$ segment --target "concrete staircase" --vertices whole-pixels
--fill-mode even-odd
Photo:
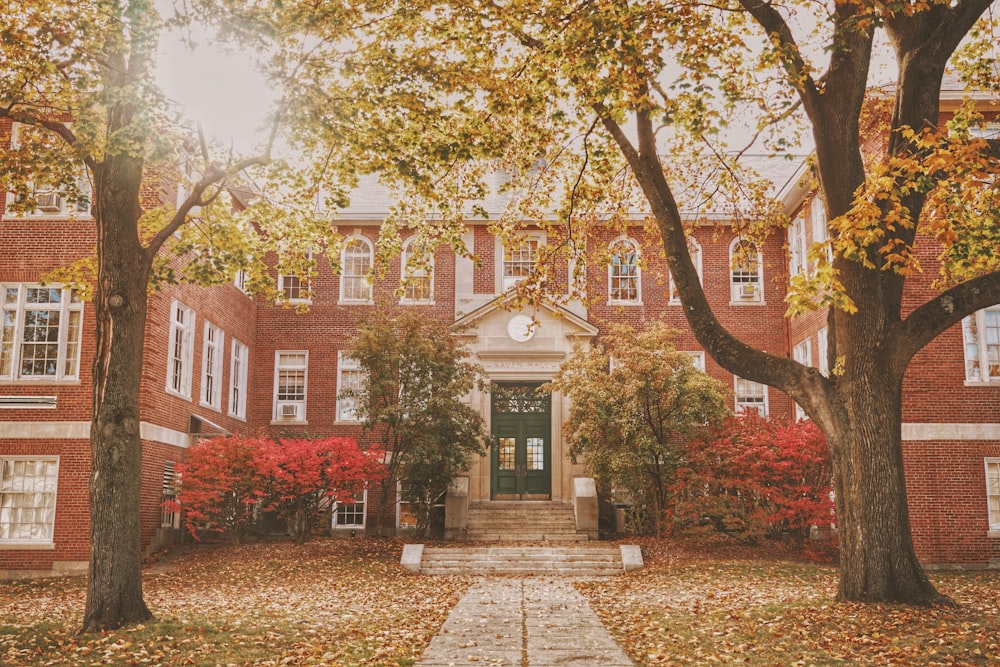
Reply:
[[[500,547],[423,547],[419,560],[406,569],[426,575],[487,575],[498,574],[523,576],[540,575],[581,576],[607,576],[621,574],[627,570],[619,546],[593,544],[562,547],[522,547],[518,546]]]
[[[493,501],[469,504],[468,522],[465,540],[480,542],[583,542],[591,539],[587,532],[577,532],[573,506],[567,503],[544,501]]]

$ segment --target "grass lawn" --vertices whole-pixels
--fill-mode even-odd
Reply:
[[[410,576],[398,566],[402,543],[392,540],[365,539],[347,540],[318,539],[300,548],[285,542],[233,546],[206,544],[176,548],[146,569],[144,595],[157,618],[146,625],[98,635],[76,636],[85,599],[82,577],[0,583],[0,665],[12,667],[43,665],[389,665],[412,665],[472,579]],[[837,572],[831,567],[791,561],[774,552],[738,548],[720,538],[696,541],[642,541],[648,568],[625,576],[582,582],[578,585],[636,664],[871,665],[1000,665],[1000,572],[933,573],[934,583],[963,606],[957,609],[872,606],[833,603]]]

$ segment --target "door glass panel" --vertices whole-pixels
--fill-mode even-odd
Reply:
[[[540,437],[529,437],[526,442],[527,460],[527,470],[545,470],[544,459],[544,438]]]
[[[516,439],[512,437],[503,437],[498,439],[498,470],[515,470],[516,443]]]

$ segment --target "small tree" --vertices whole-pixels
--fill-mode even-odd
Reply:
[[[257,459],[264,443],[257,439],[233,437],[217,437],[201,441],[189,449],[187,461],[178,465],[179,481],[176,503],[171,503],[168,509],[184,511],[186,528],[193,537],[200,539],[200,532],[219,533],[238,544],[256,521],[255,507],[264,497],[267,484],[260,471]]]
[[[817,426],[810,421],[789,422],[775,419],[766,419],[753,413],[733,417],[709,439],[689,442],[685,450],[686,464],[677,470],[676,480],[670,488],[675,497],[668,512],[677,526],[685,526],[710,521],[715,528],[750,542],[787,533],[802,542],[813,525],[827,526],[835,521],[832,488],[833,470],[825,439]]]
[[[258,470],[268,485],[268,499],[266,507],[287,523],[289,533],[298,545],[307,541],[321,518],[329,513],[336,502],[351,502],[370,482],[380,480],[384,472],[383,453],[377,448],[362,450],[354,439],[339,437],[315,439],[286,439],[261,441],[255,461]]]
[[[367,374],[361,389],[343,391],[340,397],[355,401],[357,415],[379,443],[383,443],[388,455],[375,531],[380,535],[391,491],[398,480],[406,480],[402,499],[410,503],[418,522],[418,533],[427,529],[431,504],[444,494],[451,479],[469,467],[474,457],[485,455],[490,436],[479,413],[462,400],[473,389],[481,370],[467,359],[468,352],[446,322],[428,318],[420,313],[379,308],[359,320],[357,337],[349,353]]]
[[[667,501],[667,486],[673,479],[674,471],[683,459],[685,443],[728,415],[726,387],[694,367],[691,355],[674,349],[671,332],[661,324],[639,334],[630,327],[617,327],[603,340],[603,344],[575,355],[563,365],[552,385],[572,400],[567,432],[573,459],[585,458],[587,466],[604,487],[626,489],[638,507],[652,510],[651,527],[659,534],[663,526],[663,514]]]

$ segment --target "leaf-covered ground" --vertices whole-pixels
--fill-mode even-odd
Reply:
[[[249,544],[240,546],[204,544],[176,549],[146,570],[144,580],[145,599],[156,619],[146,625],[98,635],[78,636],[85,594],[83,577],[0,583],[0,665],[13,667],[51,665],[168,665],[172,666],[245,665],[410,665],[423,651],[471,580],[458,578],[444,580],[411,575],[398,567],[402,543],[381,539],[349,540],[318,539],[299,547],[287,542]]]
[[[1000,571],[929,573],[935,585],[961,605],[957,608],[846,604],[836,603],[837,573],[833,567],[790,561],[773,552],[765,554],[717,539],[693,543],[649,541],[643,547],[647,568],[625,576],[585,583],[579,586],[613,635],[638,665],[729,664],[778,665],[1000,665]]]
[[[366,665],[390,666],[413,665],[471,581],[467,578],[419,577],[404,572],[398,564],[402,546],[399,541],[375,539],[319,539],[299,547],[285,541],[238,546],[203,544],[173,549],[145,570],[145,598],[157,617],[143,626],[97,635],[77,636],[84,601],[84,581],[82,577],[0,583],[0,665],[14,667],[53,665],[331,666]],[[695,540],[642,540],[646,568],[633,574],[577,584],[637,665],[732,664],[771,665],[1000,665],[1000,571],[931,574],[936,585],[963,606],[953,609],[835,604],[836,571],[833,567],[796,562],[775,549],[750,549],[718,537]]]

